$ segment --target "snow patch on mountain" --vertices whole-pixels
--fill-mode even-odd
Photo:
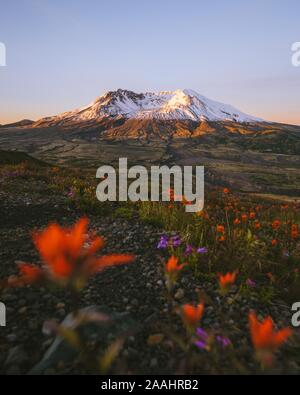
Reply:
[[[207,98],[190,89],[154,93],[150,92],[144,93],[136,93],[131,91],[118,89],[117,91],[110,91],[99,97],[94,102],[87,106],[77,110],[64,113],[54,117],[43,118],[43,121],[57,122],[62,124],[66,121],[76,122],[92,120],[96,120],[105,117],[123,117],[129,119],[146,119],[171,120],[191,120],[197,122],[206,120],[209,121],[231,121],[244,123],[263,122],[263,120],[254,116],[248,115],[229,105],[217,102]]]

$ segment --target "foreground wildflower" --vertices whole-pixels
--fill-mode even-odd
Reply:
[[[197,249],[197,253],[200,254],[207,254],[208,253],[208,249],[205,247],[200,247]]]
[[[189,256],[189,255],[193,254],[194,250],[194,247],[192,245],[188,244],[187,243],[184,254],[185,256]]]
[[[250,288],[255,288],[257,285],[255,281],[249,278],[246,280],[246,285]]]
[[[162,235],[157,246],[158,249],[163,249],[167,248],[169,243],[168,236],[166,235]]]
[[[51,281],[72,287],[70,288],[81,289],[85,284],[87,279],[94,274],[114,265],[125,264],[133,261],[134,257],[130,255],[123,254],[105,255],[101,257],[94,256],[104,245],[104,240],[100,237],[95,237],[90,240],[88,239],[87,230],[88,220],[84,218],[78,221],[72,228],[63,228],[56,224],[50,224],[45,230],[34,234],[33,239],[36,247],[44,263],[41,268],[25,263],[19,264],[20,276],[16,278],[15,277],[8,280],[8,286],[21,286],[38,282],[47,281]]]
[[[285,328],[278,331],[274,331],[274,324],[272,318],[268,317],[263,320],[263,322],[259,322],[254,312],[249,313],[249,323],[250,333],[253,345],[256,350],[258,359],[266,366],[270,366],[273,361],[273,354],[281,345],[285,343],[287,339],[291,336],[292,332],[291,328]]]
[[[174,256],[171,256],[167,262],[166,267],[166,272],[171,275],[172,275],[181,271],[186,264],[179,264],[179,259]]]
[[[180,246],[182,242],[181,237],[178,235],[174,236],[173,236],[171,240],[171,244],[173,248],[176,248]]]
[[[186,263],[179,264],[179,258],[175,257],[176,256],[171,256],[168,260],[165,267],[165,273],[167,281],[167,287],[169,291],[171,291],[173,287],[173,286],[177,280],[178,276],[183,268],[186,266]]]
[[[232,273],[228,272],[227,274],[223,275],[219,274],[219,283],[221,291],[221,293],[227,293],[232,285],[235,283],[237,275],[237,273],[236,271]]]
[[[230,346],[232,344],[229,338],[226,337],[221,335],[209,335],[205,330],[201,328],[196,328],[196,333],[197,339],[194,344],[201,350],[203,350],[210,351],[213,344],[220,346],[223,350]]]
[[[186,304],[182,306],[182,317],[183,321],[188,329],[192,329],[194,330],[195,328],[200,322],[202,318],[204,310],[204,303],[201,303],[196,306],[194,306],[190,304]]]

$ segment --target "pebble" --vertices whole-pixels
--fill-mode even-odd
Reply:
[[[181,288],[179,288],[176,292],[174,296],[175,299],[178,300],[182,300],[184,298],[185,294],[183,289]]]

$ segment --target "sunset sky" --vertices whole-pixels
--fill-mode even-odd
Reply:
[[[175,90],[179,88],[190,88],[210,98],[231,104],[243,111],[270,120],[296,124],[300,124],[300,69],[292,66],[291,44],[300,40],[300,0],[254,0],[250,1],[230,0],[226,1],[176,0],[116,0],[112,1],[90,0],[12,0],[8,1],[0,0],[0,39],[7,47],[7,67],[0,67],[0,125],[25,118],[34,119],[84,106],[106,91],[120,88],[138,91]]]

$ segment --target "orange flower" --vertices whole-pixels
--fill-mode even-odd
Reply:
[[[207,213],[203,211],[199,211],[201,212],[197,212],[196,215],[202,218],[207,220],[208,218],[209,220],[209,216],[208,213]]]
[[[182,205],[187,206],[188,205],[192,205],[192,201],[188,201],[185,196],[182,196]]]
[[[249,217],[250,219],[254,219],[256,217],[256,213],[254,212],[250,212]]]
[[[253,345],[258,352],[258,356],[262,362],[268,365],[272,364],[272,353],[278,349],[292,334],[292,330],[289,328],[285,328],[278,331],[274,331],[274,324],[272,318],[270,317],[265,318],[262,323],[259,322],[254,312],[249,313],[249,321],[250,333]]]
[[[230,192],[231,191],[227,188],[224,188],[223,191],[224,194],[229,194]]]
[[[173,202],[175,197],[174,189],[172,188],[171,187],[168,191],[169,195],[169,198],[171,202]]]
[[[219,239],[220,242],[224,242],[226,239],[224,235],[222,235]]]
[[[270,281],[270,282],[274,283],[276,280],[274,275],[270,272],[268,272],[267,275]]]
[[[220,233],[225,233],[225,227],[222,225],[217,225],[217,232]]]
[[[19,263],[18,266],[19,271],[21,275],[20,277],[12,276],[8,279],[7,284],[10,287],[19,287],[35,283],[42,280],[44,276],[44,273],[42,269],[36,266],[24,263]]]
[[[271,242],[272,246],[276,246],[278,243],[279,242],[275,239],[274,238]]]
[[[292,239],[297,239],[298,237],[299,232],[298,231],[298,225],[294,224],[293,224],[291,228],[291,235]]]
[[[61,281],[76,288],[81,288],[85,283],[88,277],[111,266],[128,263],[134,259],[133,255],[118,254],[96,257],[95,253],[104,246],[104,240],[100,237],[96,237],[89,241],[86,233],[88,222],[87,218],[82,218],[71,228],[63,228],[56,224],[50,224],[44,231],[33,234],[33,239],[36,247],[45,265],[42,269],[35,266],[27,265],[23,265],[19,266],[21,273],[18,283],[34,283],[42,278],[53,281]]]
[[[222,291],[227,290],[229,289],[231,285],[233,285],[236,280],[237,274],[236,270],[235,272],[232,273],[228,272],[227,274],[223,275],[219,274],[219,284]]]
[[[280,225],[281,225],[281,221],[277,219],[278,220],[274,220],[272,224],[272,228],[275,230],[279,229]]]
[[[261,225],[259,221],[256,221],[255,223],[255,227],[256,229],[260,229],[261,227]]]
[[[242,221],[245,222],[246,222],[248,218],[247,214],[242,214],[241,217]]]
[[[237,217],[234,221],[234,224],[237,225],[241,223],[241,222]]]
[[[178,264],[179,260],[179,259],[174,256],[171,256],[167,262],[166,265],[166,272],[169,274],[174,274],[182,270],[185,265],[186,267],[186,264],[185,263],[181,264]]]
[[[192,327],[196,327],[199,323],[201,320],[203,315],[204,309],[204,303],[201,303],[196,306],[190,305],[191,304],[186,304],[182,306],[182,316],[183,320],[187,326]]]

